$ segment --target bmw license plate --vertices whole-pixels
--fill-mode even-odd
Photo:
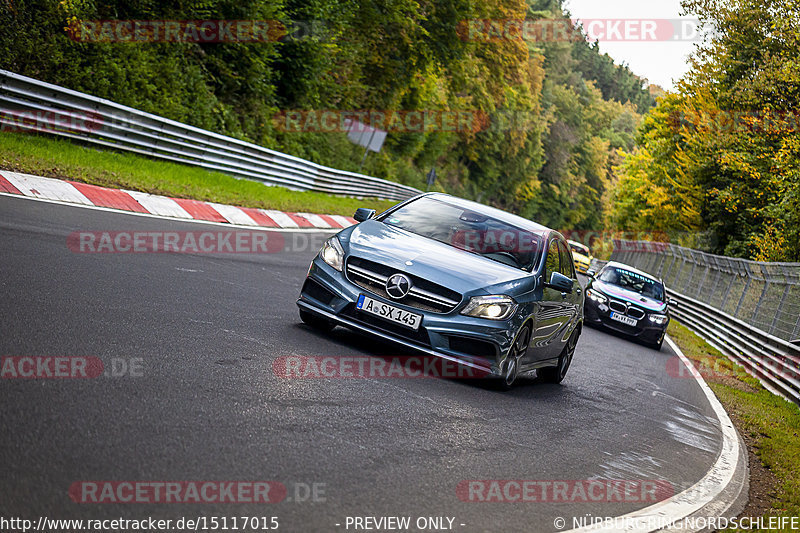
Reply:
[[[375,300],[364,295],[360,295],[356,305],[357,309],[416,331],[420,326],[422,319],[422,315],[411,313],[385,303]]]
[[[610,317],[611,319],[625,324],[631,326],[635,326],[638,324],[638,320],[632,318],[615,312],[611,312]]]

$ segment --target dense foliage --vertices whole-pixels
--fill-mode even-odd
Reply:
[[[436,126],[420,131],[391,131],[382,152],[367,156],[364,172],[421,187],[430,168],[436,167],[441,189],[515,210],[550,226],[574,229],[602,229],[604,211],[620,150],[632,151],[640,115],[654,103],[643,81],[583,40],[521,39],[502,35],[484,39],[464,35],[464,21],[522,19],[531,20],[564,19],[562,0],[388,0],[377,2],[358,0],[184,0],[166,3],[142,0],[98,2],[91,0],[11,0],[0,2],[0,67],[223,133],[335,167],[357,170],[364,152],[339,132],[285,131],[273,120],[278,112],[296,110],[453,110],[484,118],[480,127],[455,130]],[[69,38],[65,30],[82,20],[279,20],[298,31],[279,40],[252,43],[78,42]]]
[[[612,221],[622,227],[668,231],[687,244],[723,254],[772,261],[800,261],[800,0],[685,0],[686,10],[698,14],[711,37],[696,52],[690,73],[680,82],[677,93],[661,98],[656,108],[646,117],[638,136],[639,148],[628,156],[622,166]]]

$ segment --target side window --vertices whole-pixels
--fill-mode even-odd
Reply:
[[[560,263],[558,243],[557,240],[552,240],[549,245],[547,253],[545,269],[545,279],[548,283],[553,272],[560,272]]]
[[[561,253],[560,266],[560,273],[571,279],[576,279],[574,269],[574,265],[573,261],[572,256],[568,248],[563,242],[559,242],[559,248]]]

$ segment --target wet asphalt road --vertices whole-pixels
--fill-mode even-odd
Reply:
[[[172,254],[78,254],[67,248],[67,235],[76,230],[201,230],[209,227],[0,196],[0,356],[95,356],[121,375],[85,380],[0,379],[0,516],[66,518],[276,516],[283,531],[346,531],[347,516],[403,516],[452,518],[455,531],[556,531],[553,520],[587,515],[615,516],[649,505],[645,502],[579,502],[477,503],[460,501],[455,489],[462,480],[661,480],[679,491],[700,479],[719,454],[719,425],[695,381],[671,376],[667,369],[672,353],[666,345],[660,352],[588,327],[581,338],[570,374],[560,387],[527,380],[507,394],[480,382],[445,379],[287,379],[276,376],[272,364],[279,356],[409,355],[393,345],[377,343],[341,328],[326,336],[301,325],[295,304],[308,265],[324,236],[283,234],[290,249],[280,253],[232,255]],[[71,483],[84,480],[278,480],[288,488],[288,498],[276,504],[78,504],[67,495]],[[316,502],[294,501],[314,482],[320,491]]]

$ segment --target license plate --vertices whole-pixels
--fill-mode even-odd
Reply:
[[[631,326],[637,326],[638,320],[632,318],[624,315],[621,315],[613,311],[610,315],[611,319],[625,324]]]
[[[415,314],[382,302],[375,300],[364,295],[360,295],[356,305],[357,309],[416,331],[420,326],[422,319],[422,315]]]

